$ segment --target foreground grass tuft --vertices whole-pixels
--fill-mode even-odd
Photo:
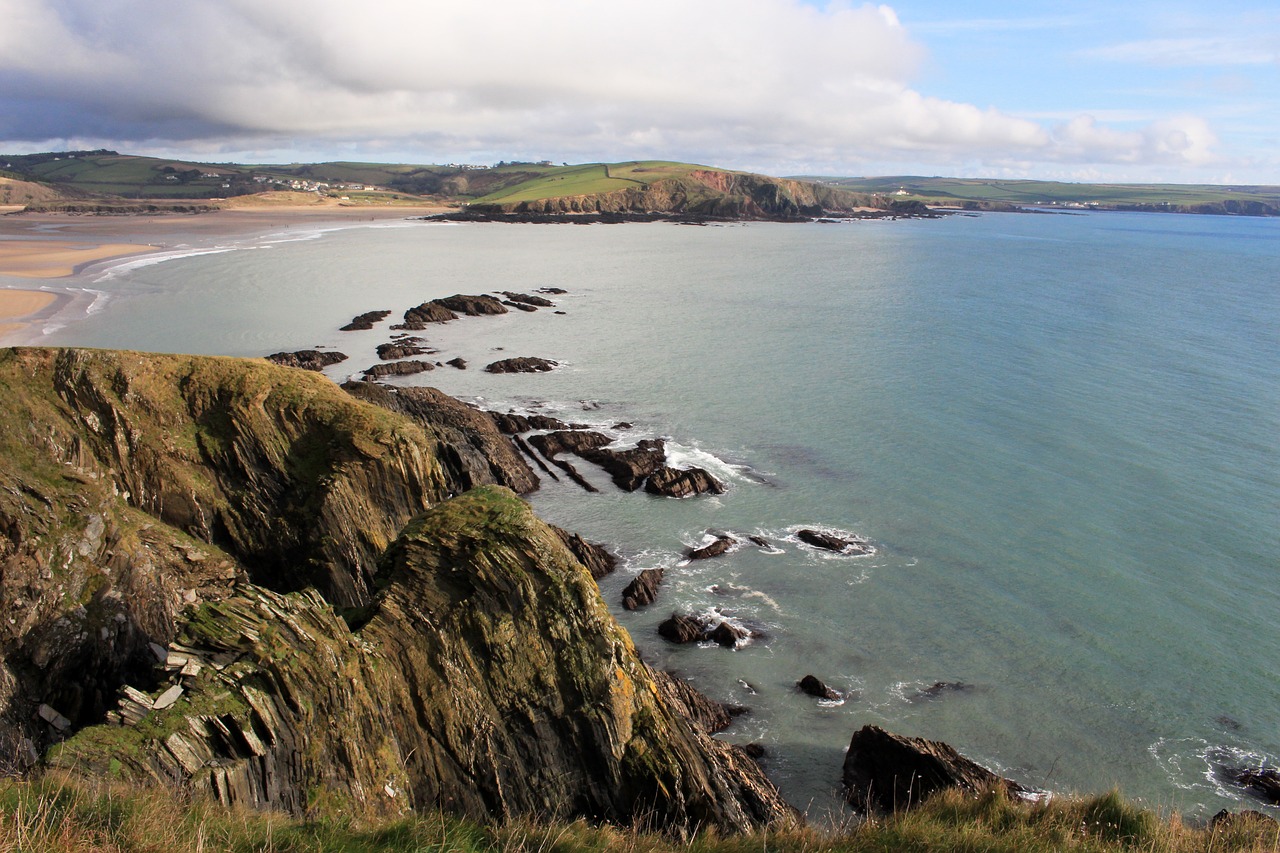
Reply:
[[[953,791],[936,796],[922,808],[832,831],[812,828],[725,838],[706,833],[684,841],[626,828],[591,825],[583,821],[552,823],[520,821],[488,825],[435,813],[389,821],[364,821],[348,818],[303,821],[276,814],[228,809],[206,801],[185,799],[168,790],[90,783],[54,774],[29,782],[0,779],[0,853],[39,851],[269,851],[273,853],[360,853],[378,851],[416,851],[423,853],[561,853],[617,851],[624,853],[859,853],[874,851],[965,851],[988,853],[1046,853],[1050,851],[1174,853],[1280,852],[1277,824],[1245,818],[1212,829],[1186,826],[1177,817],[1165,819],[1128,803],[1116,792],[1083,799],[1060,799],[1044,804],[1022,804],[997,791],[976,797]]]

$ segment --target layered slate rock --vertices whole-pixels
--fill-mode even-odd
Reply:
[[[946,743],[896,735],[872,725],[867,725],[853,735],[844,763],[842,777],[848,803],[861,811],[874,810],[890,813],[919,805],[935,793],[946,788],[959,788],[973,793],[1001,787],[1010,796],[1016,797],[1032,793],[1027,789],[998,775],[963,756]]]
[[[472,295],[456,294],[452,296],[433,300],[435,304],[453,312],[469,316],[497,315],[508,313],[502,302],[493,296],[485,295]]]
[[[725,490],[724,484],[702,468],[679,469],[663,466],[652,473],[645,482],[645,490],[649,493],[668,497],[683,498],[701,494],[723,494]]]
[[[511,413],[488,412],[501,432],[510,435],[515,435],[535,430],[569,430],[569,425],[564,422],[552,417],[540,415],[531,415],[527,416]]]
[[[796,534],[797,538],[811,546],[847,555],[860,555],[870,553],[872,549],[868,543],[856,537],[845,538],[831,533],[810,529],[800,529]]]
[[[617,568],[617,558],[602,545],[589,542],[579,535],[552,525],[553,531],[581,564],[586,567],[594,579],[598,580],[612,573]]]
[[[327,367],[347,360],[348,356],[340,352],[334,351],[321,351],[312,349],[289,352],[279,352],[266,356],[266,360],[278,365],[297,368],[312,371],[321,371]]]
[[[404,315],[404,322],[391,327],[395,329],[418,330],[425,329],[428,323],[442,323],[458,319],[458,315],[448,308],[435,301],[429,301],[407,310]]]
[[[532,307],[554,307],[555,303],[543,297],[508,291],[501,291],[502,295],[506,297],[509,302]]]
[[[395,341],[379,344],[376,349],[379,360],[388,361],[402,359],[417,355],[427,354],[433,352],[417,343],[406,341]]]
[[[61,748],[55,764],[92,770],[113,755],[121,777],[178,783],[221,800],[302,812],[309,796],[348,801],[376,814],[439,808],[477,818],[579,816],[625,824],[640,820],[678,834],[703,826],[731,832],[790,822],[794,816],[753,761],[739,749],[715,740],[685,716],[670,681],[652,673],[640,660],[626,633],[609,617],[590,576],[546,525],[508,491],[487,486],[436,507],[411,523],[387,554],[389,583],[359,629],[353,630],[313,591],[280,596],[251,586],[223,603],[204,606],[189,622],[174,653],[205,662],[170,708],[152,711],[146,728],[88,728]]]
[[[418,424],[431,439],[430,450],[451,480],[462,490],[489,484],[506,486],[519,494],[529,494],[539,488],[539,479],[515,447],[499,432],[490,417],[431,387],[396,388],[367,382],[348,382],[341,387],[352,396],[406,416]]]
[[[391,376],[401,376],[412,375],[433,370],[435,366],[431,363],[423,360],[405,360],[376,364],[363,371],[362,375],[367,381]]]
[[[664,575],[664,571],[661,567],[642,570],[622,591],[622,604],[625,609],[632,610],[651,604],[656,600],[658,590]]]
[[[145,687],[160,649],[174,638],[183,608],[227,595],[234,584],[249,580],[284,592],[312,586],[344,608],[367,605],[381,554],[408,520],[461,487],[430,453],[433,442],[421,428],[399,416],[353,400],[322,376],[251,360],[84,350],[8,349],[0,351],[0,524],[0,598],[14,607],[0,624],[0,754],[26,765],[49,743],[115,707],[115,691],[126,679]],[[55,713],[47,720],[36,712],[42,704]]]
[[[1253,794],[1269,804],[1280,805],[1280,771],[1270,768],[1246,768],[1242,769],[1227,770],[1228,775],[1238,784],[1247,789]]]

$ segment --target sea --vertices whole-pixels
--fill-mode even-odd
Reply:
[[[406,221],[297,227],[235,240],[177,243],[159,255],[91,267],[64,283],[77,299],[30,333],[36,343],[246,356],[321,346],[351,356],[326,372],[339,382],[371,365],[400,313],[426,300],[454,294],[563,288],[553,309],[462,319],[421,332],[442,362],[461,355],[469,368],[442,367],[391,383],[432,385],[486,409],[548,414],[604,430],[624,444],[660,436],[674,465],[704,467],[728,484],[726,494],[680,500],[619,491],[589,462],[577,465],[600,493],[548,479],[530,501],[543,518],[606,544],[622,561],[600,589],[647,661],[678,673],[711,697],[750,708],[722,738],[765,746],[764,766],[787,798],[816,820],[841,819],[840,768],[851,735],[865,724],[946,742],[1005,776],[1054,793],[1120,792],[1151,807],[1203,820],[1218,810],[1263,807],[1229,779],[1229,768],[1277,765],[1280,744],[1280,219],[1087,212],[961,215],[925,220],[721,224],[531,225]],[[655,628],[675,612],[729,619],[761,635],[738,648],[667,644]],[[865,537],[874,553],[847,557],[807,546],[794,535],[805,527]],[[631,613],[620,608],[620,591],[642,568],[666,569],[657,603]],[[485,374],[483,365],[511,355],[550,358],[560,366],[545,374]],[[726,532],[741,543],[721,558],[689,562],[684,552]],[[395,312],[369,332],[338,332],[354,315],[379,308]],[[812,699],[794,688],[809,673],[842,693],[841,701]]]

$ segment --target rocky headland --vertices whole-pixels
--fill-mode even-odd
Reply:
[[[796,817],[752,759],[688,714],[688,687],[649,669],[604,605],[589,569],[566,543],[572,536],[540,522],[513,491],[537,486],[531,470],[490,419],[427,389],[339,388],[322,377],[257,361],[78,350],[14,349],[0,354],[0,386],[8,403],[0,475],[0,555],[4,567],[0,730],[13,772],[53,765],[71,772],[203,791],[224,802],[301,812],[344,803],[386,815],[436,807],[471,816],[581,817],[626,824],[638,821],[681,835],[706,826],[732,832],[791,823]]]

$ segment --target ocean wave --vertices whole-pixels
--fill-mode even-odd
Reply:
[[[243,248],[253,248],[249,246],[215,246],[200,248],[189,247],[153,253],[112,263],[92,279],[94,283],[109,281],[139,269],[183,258],[236,251]]]
[[[1278,763],[1274,756],[1243,746],[1224,743],[1216,743],[1200,737],[1160,738],[1148,747],[1149,753],[1165,773],[1170,784],[1182,791],[1210,793],[1219,797],[1235,801],[1251,801],[1247,791],[1230,778],[1225,771],[1237,769],[1275,768]]]

